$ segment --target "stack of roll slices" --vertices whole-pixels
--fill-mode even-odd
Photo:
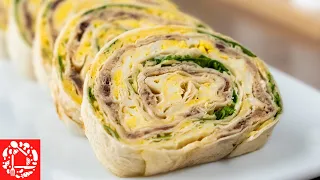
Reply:
[[[1,0],[0,5],[0,57],[10,59],[15,69],[23,76],[36,81],[51,92],[58,116],[73,134],[87,137],[99,161],[114,174],[121,177],[148,176],[167,172],[186,167],[241,155],[260,149],[267,141],[282,113],[282,102],[279,90],[273,77],[264,62],[248,49],[229,37],[216,32],[199,20],[180,11],[175,4],[167,0]]]

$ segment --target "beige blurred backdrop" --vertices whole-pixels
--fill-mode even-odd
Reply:
[[[307,84],[320,90],[320,14],[318,16],[303,7],[288,5],[289,0],[257,0],[253,1],[249,0],[172,0],[185,12],[191,14],[201,19],[217,31],[232,37],[248,47],[264,60],[270,65],[299,79]],[[282,1],[282,5],[275,4]],[[268,11],[263,10],[268,9]]]

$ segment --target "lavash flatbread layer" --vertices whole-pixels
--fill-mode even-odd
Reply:
[[[5,33],[7,29],[8,17],[9,4],[10,4],[9,0],[1,0],[0,3],[0,60],[2,59],[6,59],[7,57],[7,53],[5,39]]]
[[[99,161],[114,174],[121,177],[146,176],[167,172],[186,167],[241,155],[261,148],[266,142],[278,120],[282,110],[282,103],[278,89],[272,76],[262,60],[246,48],[230,38],[215,32],[208,32],[200,29],[178,26],[161,26],[159,27],[133,30],[122,34],[111,41],[100,50],[85,78],[81,113],[85,127],[85,133]]]
[[[108,2],[122,2],[135,4],[142,3],[148,5],[161,7],[165,9],[172,10],[176,10],[176,6],[169,1],[165,0],[51,0],[46,2],[42,7],[39,13],[36,24],[36,28],[35,39],[33,49],[33,61],[35,73],[36,77],[41,85],[48,86],[52,74],[51,70],[52,66],[53,50],[55,41],[61,30],[65,24],[71,17],[80,12]]]
[[[12,60],[15,68],[16,68],[17,72],[26,77],[30,79],[34,79],[34,76],[32,64],[32,45],[34,37],[35,22],[38,11],[39,11],[42,0],[11,0],[9,15],[8,29],[6,33],[8,54],[10,59]]]
[[[96,54],[109,40],[126,31],[141,27],[152,27],[160,24],[165,25],[170,24],[183,25],[195,27],[199,26],[206,27],[201,22],[191,17],[176,11],[170,11],[160,8],[148,6],[128,4],[108,4],[103,6],[97,7],[81,13],[72,18],[66,25],[60,34],[55,45],[51,86],[54,99],[60,117],[70,128],[74,132],[81,132],[83,128],[83,123],[81,119],[80,114],[83,90],[83,83],[85,75],[90,65]],[[79,128],[74,129],[75,126]]]

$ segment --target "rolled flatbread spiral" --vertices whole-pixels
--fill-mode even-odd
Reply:
[[[41,5],[45,0],[11,0],[8,24],[8,28],[6,33],[8,54],[9,58],[13,61],[14,66],[19,74],[25,77],[30,79],[34,79],[34,74],[32,64],[32,47],[33,41],[35,34],[35,20]]]
[[[195,28],[178,26],[162,26],[152,28],[138,29],[126,32],[112,40],[100,50],[86,75],[83,91],[83,99],[81,112],[85,128],[85,133],[99,161],[114,174],[121,177],[140,176],[147,176],[167,172],[186,167],[241,155],[261,148],[266,142],[278,120],[282,111],[282,103],[279,91],[274,79],[263,61],[242,45],[230,38],[218,33]]]
[[[148,6],[128,4],[107,4],[81,13],[72,18],[66,25],[60,34],[56,42],[53,62],[51,87],[53,96],[59,116],[72,131],[77,133],[79,132],[83,133],[83,123],[80,116],[80,108],[82,100],[83,86],[83,81],[86,73],[89,68],[92,61],[97,52],[103,47],[103,45],[113,38],[122,33],[129,30],[141,27],[149,27],[161,24],[165,25],[169,24],[182,25],[197,27],[207,27],[199,21],[180,12],[174,11],[170,11],[160,8]]]
[[[5,33],[7,29],[8,19],[8,14],[10,2],[10,0],[1,0],[0,3],[0,59],[4,59],[7,58],[7,54],[5,37]]]
[[[108,2],[117,2],[138,3],[142,3],[174,10],[176,9],[175,5],[170,2],[166,0],[50,0],[45,3],[40,10],[37,20],[36,24],[36,28],[35,39],[33,47],[33,59],[34,69],[36,77],[40,84],[48,86],[51,75],[53,52],[54,44],[58,35],[68,19],[81,11],[83,11]]]

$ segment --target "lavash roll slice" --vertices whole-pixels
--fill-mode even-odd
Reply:
[[[71,19],[60,34],[56,42],[53,62],[51,87],[53,96],[59,116],[73,132],[83,132],[83,123],[80,116],[80,112],[83,90],[83,83],[85,75],[89,67],[97,52],[110,40],[120,34],[131,29],[142,27],[148,27],[155,26],[160,24],[164,25],[171,24],[184,25],[196,27],[198,26],[207,27],[203,23],[189,16],[177,11],[170,11],[160,8],[139,5],[127,4],[108,4],[103,6],[97,7],[81,13]]]
[[[150,6],[154,6],[159,7],[165,10],[178,10],[178,9],[177,5],[170,0],[114,0],[111,2],[118,3],[129,3],[138,4],[142,4]]]
[[[70,17],[81,11],[92,8],[95,6],[103,4],[107,2],[118,2],[139,3],[143,3],[148,5],[157,6],[167,9],[176,10],[176,6],[169,1],[165,0],[89,0],[51,0],[44,4],[41,9],[37,18],[35,38],[33,49],[33,61],[35,73],[36,77],[40,84],[48,86],[50,78],[52,73],[51,70],[52,66],[53,50],[56,39],[64,25]]]
[[[85,133],[99,161],[114,174],[121,177],[142,176],[148,176],[167,172],[186,167],[241,155],[261,148],[266,142],[278,120],[282,111],[282,103],[278,88],[268,69],[261,59],[237,42],[228,37],[215,32],[208,32],[200,29],[178,26],[161,26],[159,27],[133,30],[122,34],[111,41],[99,51],[86,76],[83,91],[84,95],[81,112],[85,127]]]
[[[1,0],[0,3],[0,59],[6,59],[7,57],[6,43],[5,38],[5,33],[7,29],[8,19],[8,14],[10,2],[10,0]]]
[[[6,33],[8,54],[10,59],[12,60],[16,69],[18,73],[30,79],[34,79],[34,74],[32,66],[32,46],[35,33],[35,20],[41,5],[44,0],[11,0],[10,5],[9,17],[8,28]]]

